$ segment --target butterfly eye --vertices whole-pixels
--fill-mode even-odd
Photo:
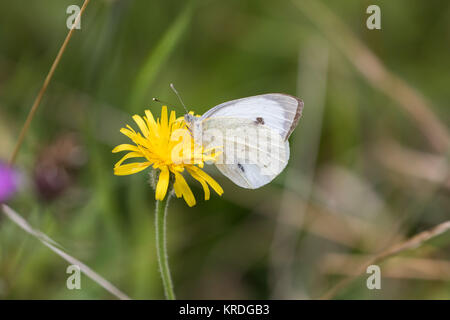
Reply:
[[[185,114],[184,116],[185,122],[189,124],[192,123],[193,119],[194,121],[194,117],[193,115],[188,113],[189,114]]]

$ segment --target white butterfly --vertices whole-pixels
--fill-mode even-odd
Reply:
[[[270,93],[229,101],[215,106],[200,117],[196,117],[187,113],[184,118],[195,140],[205,147],[221,147],[225,144],[233,148],[222,148],[222,162],[215,163],[216,167],[227,177],[240,187],[252,189],[256,189],[272,181],[285,167],[289,159],[289,147],[288,138],[296,127],[301,116],[304,104],[301,99],[286,94]]]

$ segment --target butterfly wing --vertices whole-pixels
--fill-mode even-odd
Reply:
[[[240,187],[250,189],[257,189],[271,182],[286,166],[289,158],[289,146],[288,142],[285,142],[285,153],[282,159],[272,159],[272,165],[279,169],[265,172],[263,170],[263,164],[259,163],[248,163],[246,164],[244,160],[235,164],[216,164],[216,166],[220,172]]]
[[[263,124],[278,132],[283,139],[287,140],[297,125],[301,117],[304,104],[302,100],[296,97],[284,94],[275,93],[271,93],[244,98],[230,101],[217,105],[205,113],[202,117],[203,120],[213,117],[218,117],[243,118]]]
[[[289,144],[287,139],[295,128],[302,114],[303,102],[299,99],[285,94],[267,94],[230,101],[219,105],[206,112],[198,121],[202,123],[202,132],[206,134],[212,131],[216,139],[206,136],[202,136],[206,147],[221,147],[224,143],[227,147],[222,149],[222,158],[216,163],[216,167],[226,176],[236,184],[244,188],[256,189],[272,181],[286,166],[289,158]],[[233,132],[232,137],[229,132]],[[265,137],[262,141],[261,136]]]

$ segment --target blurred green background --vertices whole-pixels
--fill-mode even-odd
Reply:
[[[135,113],[142,114],[147,107],[158,116],[161,106],[152,102],[152,96],[178,104],[168,85],[173,82],[190,108],[200,114],[223,101],[269,92],[282,92],[299,96],[306,102],[303,117],[291,138],[291,158],[287,169],[269,185],[257,190],[243,190],[227,180],[213,166],[206,169],[226,190],[222,198],[215,194],[205,203],[200,184],[190,181],[198,204],[190,209],[181,199],[171,201],[168,220],[168,247],[176,294],[181,299],[264,299],[271,298],[316,299],[345,277],[353,276],[366,257],[446,220],[450,214],[448,143],[450,83],[450,3],[446,1],[399,0],[395,1],[262,1],[258,0],[200,1],[91,0],[60,63],[32,123],[15,165],[22,175],[21,188],[8,205],[129,296],[136,299],[162,299],[163,292],[156,261],[154,230],[154,197],[146,171],[133,176],[115,177],[112,168],[120,156],[110,150],[127,139],[118,132]],[[69,0],[0,1],[0,159],[8,162],[27,114],[68,31],[66,8],[72,4],[82,5],[82,1]],[[80,291],[66,289],[67,263],[2,215],[0,219],[0,299],[115,299],[106,291],[83,274]],[[365,272],[333,296],[345,299],[450,299],[450,236],[449,232],[382,263],[382,290],[367,290]],[[372,3],[381,6],[381,30],[368,30],[366,8]]]

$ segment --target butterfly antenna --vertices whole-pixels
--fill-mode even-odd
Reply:
[[[172,104],[165,101],[161,100],[158,98],[155,97],[151,99],[153,100],[153,101],[161,103],[167,105],[172,105]]]
[[[174,83],[170,83],[170,86],[171,88],[174,92],[178,98],[184,109],[185,109],[186,113],[189,113],[181,97],[176,89],[173,84]]]

